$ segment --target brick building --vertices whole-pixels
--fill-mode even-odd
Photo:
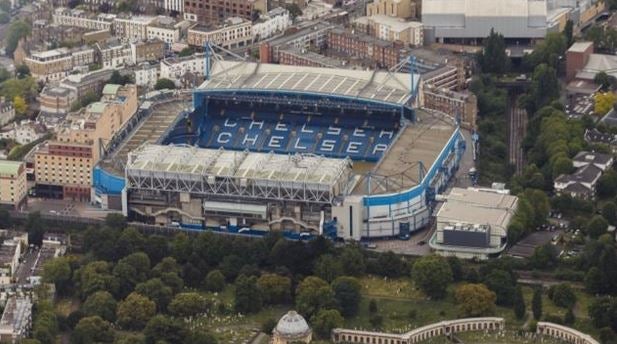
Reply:
[[[219,22],[223,22],[226,18],[233,17],[239,17],[251,21],[256,12],[263,13],[268,13],[267,0],[185,0],[184,5],[185,19],[197,22],[201,24],[206,24]]]
[[[352,33],[342,28],[334,28],[327,33],[327,48],[331,51],[348,55],[348,56],[360,59],[364,59],[372,63],[378,68],[390,68],[398,64],[401,60],[409,55],[408,50],[404,48],[399,44],[376,39],[365,34]]]

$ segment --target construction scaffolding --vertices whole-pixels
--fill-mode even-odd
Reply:
[[[335,197],[341,195],[351,175],[351,160],[327,158],[314,155],[293,155],[228,151],[222,149],[205,149],[183,145],[161,145],[145,144],[129,154],[125,174],[128,190],[146,190],[185,193],[257,200],[290,201],[309,203],[331,204]]]

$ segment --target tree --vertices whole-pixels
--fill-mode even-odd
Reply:
[[[615,77],[609,75],[603,71],[601,71],[594,76],[594,83],[600,86],[601,90],[605,92],[615,88],[616,85],[617,87],[617,79],[615,79]]]
[[[335,258],[331,255],[327,254],[322,256],[318,258],[313,269],[314,275],[328,282],[331,282],[339,276],[343,275],[343,268],[341,262]]]
[[[489,315],[493,313],[495,306],[496,294],[488,289],[484,284],[464,284],[457,287],[455,291],[455,298],[459,308],[459,315],[463,317],[475,317]]]
[[[617,95],[610,91],[608,92],[599,92],[594,95],[594,113],[600,116],[603,116],[611,110],[617,101]]]
[[[548,104],[559,97],[560,90],[556,70],[552,67],[544,63],[537,66],[534,70],[532,77],[532,81],[529,92],[529,100],[525,107],[529,113],[533,113],[537,110]]]
[[[13,53],[17,47],[19,40],[28,36],[31,34],[31,26],[26,22],[22,20],[14,20],[9,26],[5,34],[5,50],[8,56],[13,56]]]
[[[125,85],[132,82],[132,79],[130,75],[121,75],[119,71],[115,70],[112,74],[110,78],[107,82],[107,84]]]
[[[31,75],[31,74],[30,70],[28,66],[24,64],[20,64],[22,65],[17,66],[15,72],[18,79],[23,79]]]
[[[569,47],[574,43],[573,30],[574,24],[572,20],[568,19],[566,22],[563,33],[566,41],[566,46]]]
[[[164,284],[160,278],[154,278],[147,281],[137,284],[134,291],[147,297],[151,300],[155,302],[158,312],[165,311],[173,296],[173,292],[172,288]]]
[[[449,256],[451,257],[447,257],[447,261],[450,266],[452,273],[453,279],[455,282],[463,279],[464,272],[463,271],[463,267],[459,258],[455,256]]]
[[[234,307],[236,311],[244,314],[255,313],[261,310],[263,303],[262,295],[257,285],[257,278],[253,276],[248,277],[244,275],[240,275],[235,282],[236,289],[235,290]]]
[[[290,14],[292,21],[299,16],[301,16],[303,13],[301,9],[297,4],[293,3],[292,3],[284,7],[290,12]]]
[[[485,285],[491,290],[496,293],[496,304],[501,305],[507,306],[511,305],[514,298],[516,284],[516,280],[513,278],[512,274],[507,271],[500,269],[493,269],[484,279]]]
[[[171,80],[166,78],[162,78],[158,79],[155,85],[155,90],[170,89],[175,89],[176,87],[175,83]]]
[[[577,300],[576,295],[572,289],[568,284],[562,283],[551,287],[548,291],[548,295],[555,305],[566,308],[570,309],[574,306]]]
[[[334,292],[335,298],[342,315],[345,317],[350,317],[356,315],[358,310],[359,304],[361,300],[361,286],[358,280],[353,277],[343,276],[336,279],[332,282],[332,288]]]
[[[387,251],[389,252],[379,254],[377,261],[375,265],[376,267],[375,271],[370,271],[373,273],[379,274],[379,275],[391,278],[399,277],[408,274],[408,267],[406,263],[397,255],[391,251]]]
[[[133,292],[127,296],[127,298],[119,303],[116,314],[118,320],[118,324],[123,328],[130,330],[141,330],[154,315],[156,311],[156,304],[146,297],[140,294]]]
[[[125,229],[127,225],[127,221],[126,217],[121,214],[115,213],[111,213],[106,215],[105,220],[105,225],[110,228],[113,229],[119,230],[123,230]],[[120,74],[113,74],[112,72],[112,79],[110,79],[110,83],[112,83],[111,81],[114,77],[114,75],[118,75]],[[86,97],[90,94],[95,94],[93,93],[86,93]],[[117,73],[117,71],[114,71],[114,73]]]
[[[453,280],[451,268],[445,258],[435,255],[428,256],[425,256],[419,259],[414,263],[412,276],[416,284],[430,297],[438,299],[445,297],[447,287]]]
[[[193,55],[194,52],[192,48],[190,47],[185,47],[179,52],[178,56],[180,57],[184,57]]]
[[[483,50],[477,55],[478,62],[483,73],[498,74],[503,74],[507,72],[509,68],[509,60],[506,52],[506,48],[504,36],[496,32],[491,28],[490,34],[484,41]]]
[[[356,246],[351,246],[349,245],[344,247],[339,257],[339,261],[340,261],[345,275],[354,276],[360,276],[364,273],[366,269],[366,265],[365,258],[360,248]]]
[[[71,336],[71,342],[74,344],[107,343],[112,343],[114,340],[114,332],[109,322],[98,316],[83,317],[76,326]]]
[[[78,283],[82,297],[85,298],[91,294],[98,291],[108,291],[113,294],[115,294],[118,288],[118,282],[115,277],[111,273],[111,264],[104,261],[94,261],[82,267],[76,272],[75,277]]]
[[[614,202],[610,201],[605,203],[602,207],[601,214],[608,222],[608,223],[612,225],[616,225],[617,223],[617,206]]]
[[[275,274],[262,274],[257,280],[257,285],[263,297],[264,304],[284,304],[291,301],[291,278],[286,277]]]
[[[341,327],[344,323],[344,319],[338,310],[332,309],[323,309],[311,318],[311,322],[314,331],[317,336],[322,339],[329,339],[332,329]]]
[[[314,315],[323,309],[333,309],[336,303],[334,292],[328,283],[321,279],[315,276],[308,276],[298,286],[296,290],[296,308],[299,313],[310,319]]]
[[[557,265],[558,261],[558,254],[553,244],[548,243],[541,246],[536,247],[533,254],[530,258],[530,262],[533,267],[539,269],[548,269],[553,268]]]
[[[521,287],[517,285],[515,292],[515,297],[513,301],[514,311],[516,318],[520,320],[524,318],[525,316],[526,311],[526,307]]]
[[[541,287],[536,287],[533,294],[532,301],[532,309],[533,315],[535,320],[540,320],[540,319],[542,315],[542,291]]]
[[[10,213],[5,209],[0,209],[0,227],[3,228],[11,228],[13,224],[13,222]]]
[[[10,22],[10,15],[8,13],[4,12],[0,12],[0,24],[6,24]]]
[[[29,213],[27,218],[25,227],[28,233],[28,242],[37,246],[41,246],[42,244],[43,236],[45,231],[43,222],[39,211]]]
[[[211,270],[207,275],[204,281],[204,286],[206,290],[213,292],[219,292],[223,290],[225,283],[225,278],[223,274],[222,274],[220,270]]]
[[[144,330],[144,334],[146,339],[146,343],[151,344],[159,343],[161,341],[171,344],[180,344],[185,343],[184,339],[187,333],[187,332],[180,321],[161,315],[156,315],[149,320]]]
[[[105,291],[98,291],[89,296],[84,303],[81,308],[81,309],[86,316],[97,316],[109,322],[114,322],[116,319],[116,311],[117,303],[113,296],[109,292]]]
[[[53,283],[55,286],[57,291],[61,293],[65,293],[67,288],[70,284],[72,277],[72,270],[70,264],[70,259],[67,257],[59,257],[54,259],[50,260],[43,265],[43,280],[48,283]]]
[[[617,193],[617,173],[612,170],[608,170],[599,178],[596,189],[599,197],[604,198],[614,197]]]
[[[137,283],[145,281],[150,271],[150,259],[144,252],[137,252],[120,259],[113,270],[113,275],[116,277],[120,284],[119,291],[119,295],[122,297],[129,294],[135,287]]]
[[[594,266],[590,268],[587,272],[585,276],[584,282],[585,284],[585,288],[589,293],[593,294],[597,294],[601,293],[606,289],[604,277],[600,269]]]
[[[596,239],[602,235],[606,233],[608,227],[608,223],[604,217],[600,215],[595,215],[589,222],[586,229],[588,235],[592,238]]]
[[[171,314],[180,317],[192,317],[206,312],[208,308],[208,303],[206,298],[195,292],[186,292],[178,294],[173,298],[168,307]]]
[[[572,308],[569,308],[564,316],[564,324],[569,325],[573,325],[576,319]]]
[[[27,109],[27,105],[25,101],[22,97],[16,95],[13,99],[13,104],[15,111],[17,115],[23,115],[26,113]]]

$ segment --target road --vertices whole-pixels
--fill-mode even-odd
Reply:
[[[30,277],[34,268],[37,259],[38,253],[38,249],[28,248],[24,253],[21,258],[21,262],[17,269],[16,276],[16,280],[17,284],[24,284],[28,282],[28,277]]]
[[[518,97],[515,95],[510,95],[509,99],[508,114],[508,160],[515,168],[515,172],[518,176],[522,173],[524,162],[524,154],[522,146],[523,140],[525,136],[527,127],[527,116],[526,111],[518,106]]]

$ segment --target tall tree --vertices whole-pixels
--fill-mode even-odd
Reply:
[[[263,301],[261,293],[257,285],[257,278],[253,276],[248,277],[244,275],[240,275],[235,282],[235,290],[234,307],[236,311],[245,314],[254,313],[260,311],[263,305]]]
[[[329,339],[332,329],[343,326],[344,319],[341,315],[338,310],[332,309],[326,310],[320,310],[316,315],[311,318],[311,323],[316,334],[318,338],[325,339]]]
[[[463,284],[456,288],[455,293],[455,298],[459,308],[459,315],[463,317],[475,317],[489,315],[493,313],[495,306],[496,294],[488,289],[484,284]]]
[[[75,328],[71,336],[71,342],[75,344],[105,343],[112,343],[114,340],[114,332],[110,323],[97,316],[92,316],[81,319]]]
[[[516,318],[520,320],[524,318],[525,316],[526,311],[526,307],[522,291],[522,289],[519,284],[516,288],[515,295],[513,303],[514,311]]]
[[[333,308],[336,304],[334,292],[329,284],[316,276],[308,276],[298,286],[296,290],[296,308],[299,313],[310,319],[314,315],[318,313],[320,309],[328,309]]]
[[[451,268],[446,259],[440,256],[435,255],[431,255],[420,258],[414,263],[412,275],[415,282],[425,293],[433,298],[439,299],[445,297],[447,287],[453,280]]]
[[[119,303],[116,314],[117,315],[118,323],[122,328],[133,330],[139,330],[143,329],[147,322],[155,315],[156,309],[156,304],[146,297],[140,294],[134,292],[128,295],[126,299]]]
[[[353,316],[357,313],[359,304],[361,300],[361,286],[359,282],[356,278],[346,276],[342,276],[334,280],[332,284],[332,289],[334,290],[335,298],[343,316],[348,317]]]
[[[509,69],[509,60],[506,52],[506,48],[504,36],[491,29],[489,36],[485,39],[483,49],[478,55],[478,62],[483,73],[498,74],[505,74]]]
[[[87,316],[96,316],[100,317],[104,320],[111,322],[114,322],[116,319],[116,311],[117,303],[113,296],[109,292],[105,291],[98,291],[89,296],[81,307],[81,311]]]
[[[573,30],[574,24],[572,20],[568,19],[566,22],[563,33],[566,41],[567,47],[569,47],[574,43]]]
[[[535,320],[540,320],[543,311],[542,298],[542,288],[540,287],[536,287],[533,294],[532,301],[532,309],[533,315]]]

